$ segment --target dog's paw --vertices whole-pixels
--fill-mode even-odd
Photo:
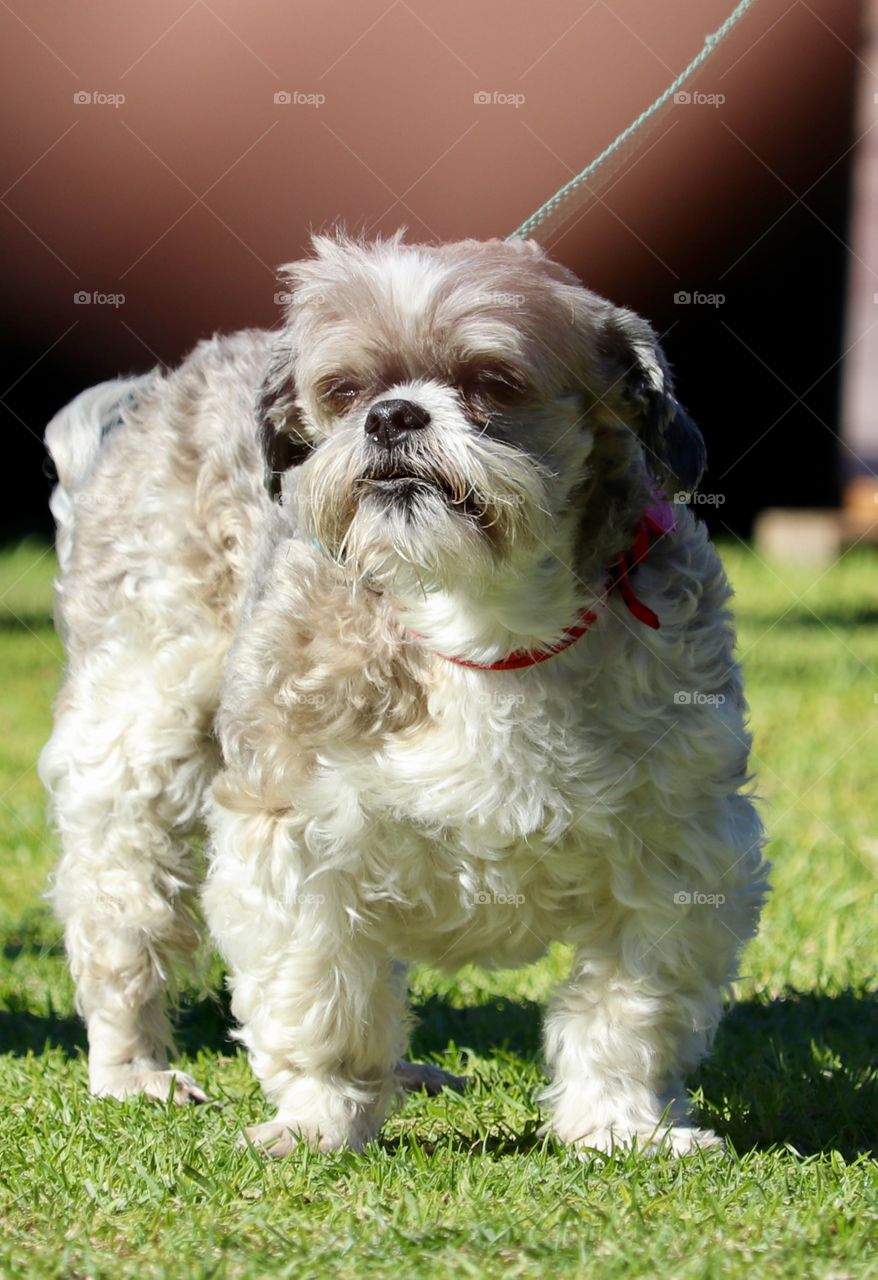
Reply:
[[[165,1103],[169,1096],[176,1105],[201,1104],[209,1102],[209,1098],[188,1073],[173,1069],[143,1069],[130,1064],[122,1064],[93,1073],[91,1091],[96,1097],[110,1097],[120,1100],[142,1095]]]
[[[303,1129],[297,1121],[278,1119],[246,1127],[236,1146],[241,1148],[253,1145],[263,1154],[273,1159],[285,1158],[298,1146],[304,1143],[319,1151],[330,1151],[345,1147],[355,1150],[362,1150],[362,1143],[336,1135],[312,1134]]]
[[[286,1122],[274,1121],[246,1127],[236,1145],[240,1148],[245,1148],[249,1145],[256,1147],[262,1154],[277,1159],[285,1157],[300,1143],[302,1135],[292,1130]]]
[[[466,1077],[456,1075],[430,1064],[411,1062],[401,1059],[394,1065],[394,1077],[398,1085],[406,1092],[426,1091],[431,1097],[439,1094],[444,1087],[462,1093],[466,1086]]]
[[[585,1157],[595,1151],[608,1155],[636,1148],[641,1154],[683,1156],[707,1149],[724,1149],[723,1140],[710,1130],[700,1129],[685,1125],[671,1126],[659,1126],[652,1128],[623,1129],[619,1128],[601,1128],[577,1138],[572,1144],[579,1154]]]

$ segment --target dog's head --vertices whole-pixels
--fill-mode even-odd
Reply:
[[[406,244],[397,236],[371,243],[318,236],[313,257],[283,268],[291,301],[274,362],[262,390],[259,412],[270,486],[278,495],[282,472],[300,463],[288,492],[306,529],[332,557],[378,577],[408,564],[424,580],[447,582],[464,567],[469,575],[495,572],[500,563],[521,554],[566,551],[582,560],[592,547],[604,556],[614,538],[622,546],[653,479],[668,492],[694,488],[705,462],[701,436],[676,401],[667,364],[649,324],[592,293],[530,241],[468,241],[435,247]]]

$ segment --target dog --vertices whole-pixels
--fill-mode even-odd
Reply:
[[[358,1150],[375,1137],[399,1088],[443,1085],[442,1072],[406,1062],[406,965],[519,965],[535,960],[553,939],[570,943],[574,960],[545,1017],[546,1130],[577,1149],[688,1152],[719,1141],[694,1123],[683,1080],[706,1052],[767,888],[762,833],[748,774],[749,739],[725,574],[706,532],[685,503],[706,464],[702,437],[677,400],[668,363],[648,322],[596,295],[529,240],[412,244],[402,234],[370,242],[335,233],[314,238],[311,256],[282,269],[288,302],[282,326],[203,341],[177,370],[101,384],[54,418],[45,436],[60,479],[52,499],[60,567],[56,614],[69,662],[41,767],[63,848],[51,891],[88,1035],[91,1091],[99,1095],[205,1100],[194,1079],[167,1064],[172,1047],[165,992],[198,944],[201,912],[227,966],[238,1035],[277,1117],[247,1131],[251,1141],[280,1156],[300,1143]],[[207,871],[201,896],[193,837],[206,829]]]

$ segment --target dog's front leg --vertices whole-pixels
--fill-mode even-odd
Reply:
[[[205,908],[211,931],[230,968],[232,1007],[255,1074],[277,1111],[273,1120],[247,1129],[247,1136],[274,1156],[284,1156],[301,1140],[325,1150],[346,1146],[358,1150],[378,1133],[390,1101],[399,1088],[393,1069],[406,1044],[405,992],[384,949],[368,933],[356,904],[356,882],[346,873],[328,871],[311,877],[297,889],[279,890],[278,867],[294,869],[301,855],[281,816],[224,813],[214,824],[212,866],[205,893]]]
[[[680,921],[662,937],[660,920],[650,930],[644,922],[631,919],[618,932],[615,946],[582,949],[575,957],[571,979],[560,988],[546,1019],[545,1054],[552,1081],[541,1097],[551,1113],[547,1128],[575,1147],[610,1151],[636,1144],[640,1150],[665,1150],[678,1155],[720,1142],[713,1133],[692,1126],[683,1075],[697,1065],[720,1018],[724,986],[734,963],[735,939],[716,920],[710,937],[700,923]]]

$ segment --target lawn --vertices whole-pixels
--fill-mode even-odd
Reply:
[[[0,981],[0,1276],[91,1277],[449,1277],[550,1277],[878,1276],[878,1178],[870,1150],[878,1144],[878,988],[875,975],[878,850],[878,654],[875,556],[856,550],[827,572],[768,567],[735,542],[723,550],[738,596],[740,650],[749,681],[757,775],[770,837],[774,890],[760,934],[745,954],[738,1002],[722,1025],[714,1055],[690,1082],[706,1122],[726,1136],[728,1149],[680,1161],[632,1156],[583,1161],[538,1136],[539,1007],[566,960],[560,951],[521,973],[415,974],[415,1001],[420,1017],[414,1052],[471,1076],[466,1094],[410,1098],[364,1155],[299,1152],[285,1162],[267,1163],[234,1145],[242,1124],[264,1118],[269,1110],[231,1040],[222,995],[188,992],[178,1023],[182,1060],[217,1102],[182,1111],[146,1102],[93,1101],[87,1096],[83,1032],[75,1016],[57,928],[42,899],[54,855],[34,760],[46,736],[62,655],[51,625],[52,555],[32,544],[0,556],[0,649],[5,677],[0,714],[0,832],[5,866]]]

